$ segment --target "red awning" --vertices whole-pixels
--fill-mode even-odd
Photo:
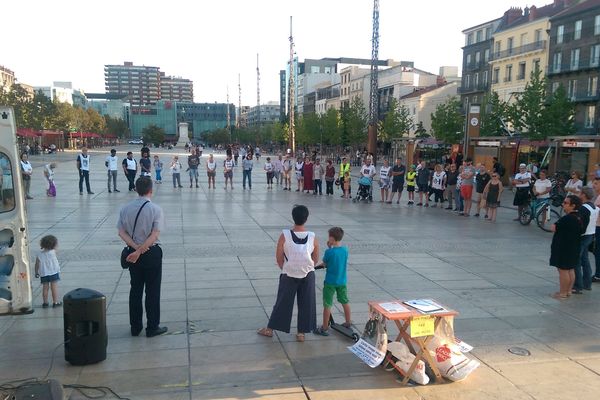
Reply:
[[[116,139],[117,137],[117,135],[111,134],[105,134],[102,136],[106,139]]]
[[[101,136],[100,135],[96,133],[86,132],[73,132],[71,133],[73,138],[101,138]]]
[[[21,128],[17,129],[17,136],[26,137],[35,138],[40,136],[39,132],[36,131],[32,129],[24,128]]]
[[[56,131],[44,130],[40,131],[42,132],[38,132],[42,135],[41,136],[61,136],[64,134],[60,131]]]

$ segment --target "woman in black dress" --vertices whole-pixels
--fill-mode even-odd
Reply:
[[[574,269],[578,263],[580,254],[580,247],[581,235],[584,229],[578,215],[578,209],[583,205],[579,197],[570,195],[565,198],[562,206],[566,214],[556,222],[552,228],[554,235],[552,241],[551,248],[550,265],[556,267],[559,273],[559,283],[560,287],[559,291],[552,296],[557,299],[565,299],[570,296],[575,279]]]

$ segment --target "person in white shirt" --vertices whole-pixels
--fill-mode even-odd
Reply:
[[[447,178],[446,174],[443,170],[442,166],[438,163],[435,167],[435,171],[432,176],[432,181],[431,185],[434,192],[434,203],[432,206],[433,208],[437,207],[438,201],[441,208],[443,204],[443,195],[445,190]]]
[[[85,146],[81,150],[81,154],[78,155],[76,162],[79,173],[79,189],[80,195],[83,195],[83,183],[85,179],[85,182],[88,195],[89,194],[94,194],[90,188],[89,176],[90,168],[90,157],[88,154],[88,150]]]
[[[545,201],[550,198],[550,193],[552,189],[552,182],[547,178],[547,174],[546,170],[540,170],[539,173],[539,179],[536,180],[533,187],[533,192],[536,197],[536,200],[540,202]],[[544,213],[544,217],[543,221],[546,221],[548,209]]]
[[[594,197],[594,189],[587,187],[581,189],[579,197],[583,203],[578,212],[579,217],[581,222],[583,222],[583,227],[581,236],[580,253],[579,262],[575,268],[575,281],[573,287],[573,293],[578,294],[582,294],[582,289],[587,290],[592,290],[592,271],[589,258],[589,248],[594,239],[596,230],[596,224],[599,217],[599,210],[592,201]]]
[[[48,291],[51,290],[53,302],[53,307],[60,307],[62,303],[59,296],[58,289],[58,282],[60,279],[60,266],[56,254],[56,249],[58,245],[58,241],[56,237],[52,235],[43,236],[40,242],[41,251],[37,254],[35,265],[35,277],[40,278],[42,285],[42,294],[43,302],[42,307],[45,308],[49,307],[48,298]]]
[[[30,194],[31,176],[33,172],[32,166],[28,160],[28,154],[25,152],[21,154],[21,161],[20,161],[22,177],[24,186],[25,196],[26,199],[34,199]]]
[[[129,183],[129,191],[135,191],[135,179],[137,172],[137,161],[133,158],[133,154],[130,150],[127,154],[127,157],[123,160],[122,165],[123,170],[127,179]]]
[[[291,176],[293,165],[293,161],[291,157],[291,150],[288,150],[286,157],[283,161],[283,182],[284,186],[283,190],[286,190],[291,191]]]
[[[595,273],[591,280],[596,283],[600,282],[600,212],[596,221],[595,236],[594,259],[595,257]],[[600,175],[593,178],[592,184],[596,197],[594,204],[596,208],[600,209]]]
[[[303,158],[298,157],[298,158],[295,164],[295,171],[297,183],[297,188],[296,192],[299,192],[304,190],[304,182],[303,171],[304,163]]]
[[[365,162],[366,163],[362,165],[361,170],[361,175],[370,179],[374,179],[373,178],[376,174],[376,168],[371,163],[371,159],[367,158]]]
[[[391,168],[387,159],[384,159],[382,167],[381,165],[379,173],[380,179],[379,181],[381,198],[380,202],[386,202],[388,197],[390,185],[390,174]]]
[[[214,190],[215,188],[216,166],[216,162],[214,158],[213,154],[209,154],[209,157],[206,163],[208,182],[208,189],[212,188],[210,187],[212,182],[212,187]]]
[[[181,184],[180,177],[182,166],[181,162],[179,160],[178,156],[174,156],[170,166],[170,169],[172,173],[173,184],[174,188],[180,188],[184,187]]]
[[[263,168],[266,173],[267,185],[267,189],[272,189],[273,185],[274,167],[272,163],[271,162],[271,158],[267,157]]]
[[[274,172],[273,170],[275,179],[277,185],[281,186],[282,179],[283,165],[283,161],[282,156],[283,155],[279,154],[277,159],[273,161]]]
[[[520,221],[520,216],[524,208],[526,208],[529,203],[529,195],[531,180],[531,173],[526,171],[526,166],[523,162],[519,166],[519,171],[514,177],[512,184],[516,187],[516,191],[513,202],[513,205],[518,207],[518,214],[514,221]]]
[[[57,165],[55,162],[51,162],[53,163],[46,164],[44,168],[44,176],[46,179],[48,185],[46,193],[47,193],[47,196],[51,197],[55,197],[56,195],[56,189],[54,181],[54,169],[55,169]]]
[[[567,194],[572,194],[578,196],[580,195],[583,186],[583,182],[580,180],[579,175],[575,170],[571,174],[571,179],[566,183],[565,188]]]
[[[110,154],[106,157],[105,161],[105,165],[107,168],[107,173],[108,179],[107,183],[108,187],[108,192],[112,194],[111,185],[111,181],[112,179],[114,192],[121,192],[117,188],[118,163],[118,157],[116,154],[116,149],[111,149]]]
[[[231,156],[232,155],[227,155],[227,157],[223,164],[224,166],[224,171],[225,185],[224,189],[227,190],[227,183],[229,180],[231,189],[233,190],[233,184],[232,180],[233,178],[233,174],[234,162]],[[244,149],[244,154],[246,154],[245,150]]]

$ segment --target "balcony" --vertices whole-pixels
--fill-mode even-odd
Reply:
[[[596,93],[591,93],[586,90],[587,91],[579,91],[574,94],[568,98],[573,102],[582,102],[580,103],[589,102],[596,102],[600,99],[600,95],[597,90]]]
[[[468,71],[475,71],[483,69],[487,69],[488,65],[488,62],[481,61],[479,62],[472,62],[465,65],[465,70]]]
[[[590,59],[581,59],[576,63],[562,63],[553,65],[549,65],[547,71],[547,75],[551,75],[571,73],[581,71],[592,69],[596,69],[600,67],[600,56],[599,58],[588,60]]]
[[[509,49],[497,52],[493,52],[491,56],[491,60],[497,60],[505,58],[512,57],[520,55],[539,50],[545,49],[546,45],[546,41],[544,40]]]
[[[489,83],[480,83],[476,85],[472,84],[468,86],[462,86],[458,88],[458,92],[461,94],[465,94],[488,91],[489,87]]]

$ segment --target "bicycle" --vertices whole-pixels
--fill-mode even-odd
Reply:
[[[551,207],[557,207],[561,206],[564,199],[562,195],[554,194],[550,198],[542,199],[530,199],[528,206],[522,210],[519,216],[519,222],[523,225],[529,225],[535,216],[536,223],[539,228],[547,232],[552,232],[551,228],[562,216],[562,208],[558,211]]]

